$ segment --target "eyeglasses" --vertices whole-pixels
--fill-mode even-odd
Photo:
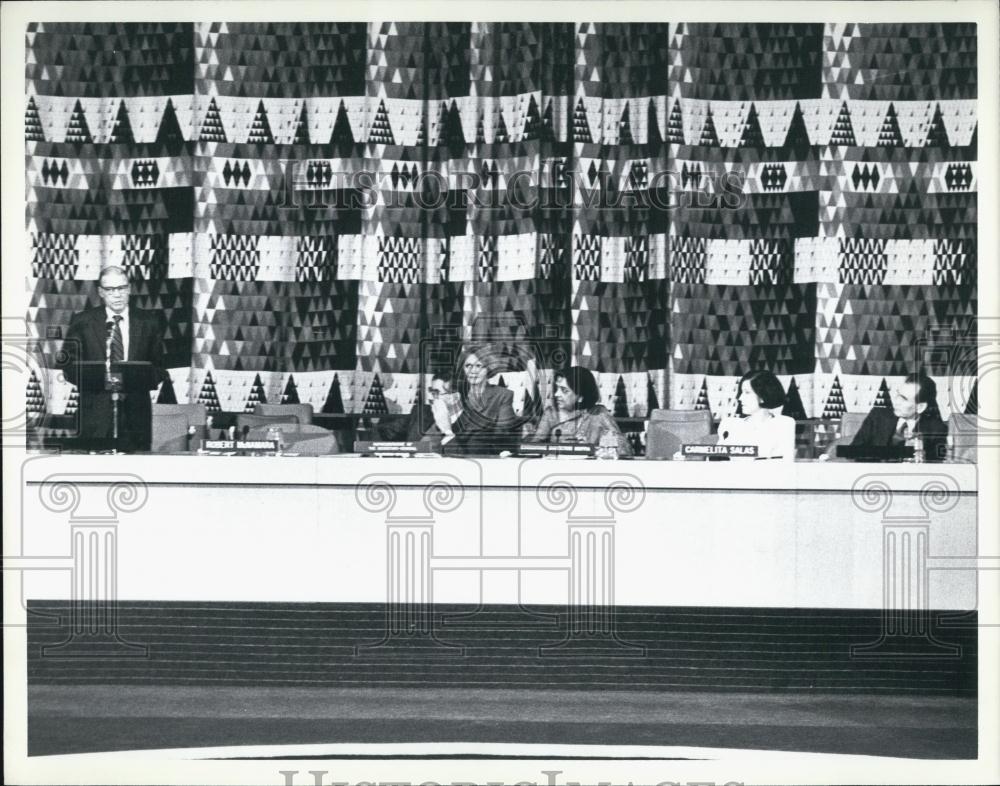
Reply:
[[[464,370],[480,370],[486,367],[481,363],[468,363],[464,364]]]
[[[121,286],[115,287],[106,287],[100,286],[99,288],[104,292],[110,294],[122,294],[126,292],[130,289],[130,285],[126,284]]]
[[[429,395],[434,396],[446,395],[446,391],[442,389],[438,389],[433,387],[429,387],[427,391]]]

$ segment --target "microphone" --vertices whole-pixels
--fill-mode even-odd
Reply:
[[[250,429],[249,425],[244,425],[242,428],[242,435],[243,441],[248,441],[248,436]]]
[[[724,439],[728,439],[729,435],[729,431],[727,430],[723,432],[722,437]]]
[[[553,430],[553,435],[555,438],[555,445],[557,446],[559,445],[562,434],[561,428],[557,428]]]

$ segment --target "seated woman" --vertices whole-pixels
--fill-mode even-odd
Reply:
[[[779,414],[787,396],[779,380],[770,371],[747,372],[741,379],[738,392],[739,412],[738,416],[723,419],[719,427],[719,444],[740,445],[757,445],[759,458],[775,458],[791,461],[795,459],[795,419]]]
[[[546,406],[531,440],[552,443],[560,441],[587,443],[601,445],[601,438],[609,434],[616,437],[618,456],[632,456],[632,449],[609,411],[598,403],[599,393],[593,374],[588,370],[581,367],[570,367],[556,373],[554,380],[553,403]]]
[[[491,372],[501,366],[502,358],[497,358],[486,348],[467,348],[458,373],[458,393],[439,397],[431,406],[435,426],[432,430],[442,435],[441,444],[448,452],[492,455],[516,448],[519,422],[512,407],[513,392],[504,387],[487,383]]]

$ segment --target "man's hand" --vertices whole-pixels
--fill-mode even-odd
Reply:
[[[452,426],[446,402],[442,398],[437,398],[431,402],[431,409],[435,423],[438,428],[445,436],[453,436]]]

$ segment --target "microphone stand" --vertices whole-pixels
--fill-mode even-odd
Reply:
[[[113,444],[111,454],[118,454],[119,426],[119,401],[124,398],[123,387],[123,378],[121,372],[111,372],[109,367],[106,373],[105,386],[105,390],[111,392],[112,410],[112,430]]]

